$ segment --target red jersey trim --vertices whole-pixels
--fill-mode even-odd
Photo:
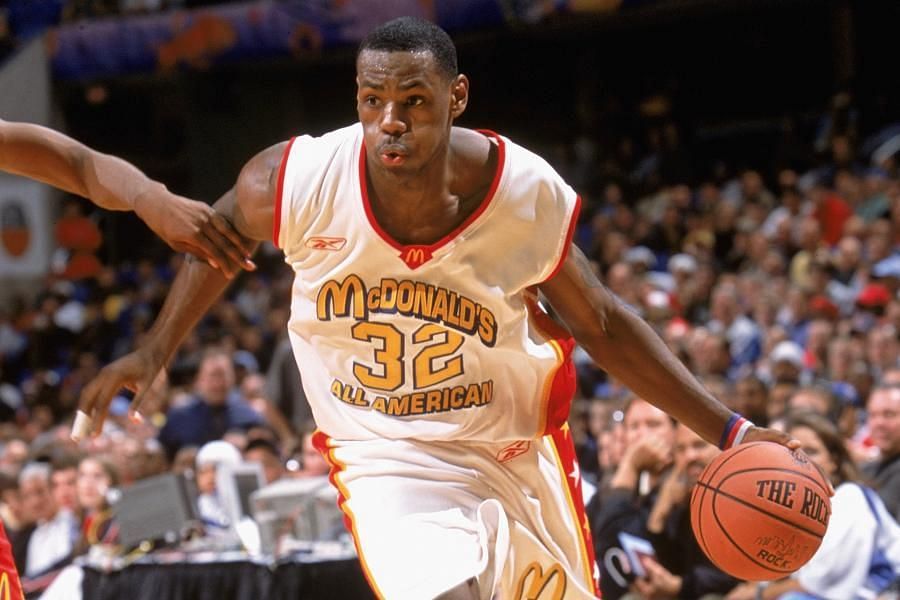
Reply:
[[[282,214],[282,207],[283,187],[287,164],[292,146],[296,139],[296,135],[289,140],[282,156],[277,182],[274,203],[273,228],[273,242],[276,247],[281,248],[279,241],[280,230]]]
[[[364,139],[361,145],[359,161],[359,180],[363,204],[368,221],[377,234],[387,243],[401,252],[401,257],[406,255],[407,250],[422,249],[429,258],[433,253],[454,239],[480,217],[492,202],[501,180],[505,164],[505,144],[502,138],[495,132],[488,130],[477,130],[478,132],[494,139],[498,145],[498,165],[490,187],[484,199],[478,208],[460,225],[435,243],[428,245],[413,244],[409,245],[400,243],[382,228],[375,218],[369,197],[366,176],[366,148]]]
[[[582,200],[579,194],[576,198],[576,202],[571,215],[566,236],[565,241],[559,261],[545,281],[549,281],[555,277],[561,269],[567,257],[575,233],[582,204]]]

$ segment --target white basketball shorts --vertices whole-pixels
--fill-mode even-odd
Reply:
[[[503,444],[401,440],[337,441],[318,431],[313,440],[332,466],[331,481],[339,490],[339,502],[356,544],[362,567],[376,595],[387,600],[420,600],[432,598],[474,577],[483,599],[571,600],[597,597],[599,589],[589,530],[581,495],[580,476],[567,426],[552,435],[535,440]]]

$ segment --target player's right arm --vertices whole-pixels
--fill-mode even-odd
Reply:
[[[30,123],[7,122],[0,119],[0,170],[34,179],[88,199],[104,209],[118,211],[133,211],[161,238],[175,250],[195,254],[232,276],[242,268],[255,269],[233,228],[208,205],[173,194],[162,183],[152,180],[132,164],[113,156],[96,151],[57,131]]]
[[[119,390],[126,387],[136,392],[131,411],[139,411],[143,391],[149,387],[157,373],[168,363],[183,340],[200,319],[225,290],[229,281],[221,272],[200,261],[189,259],[178,273],[159,314],[141,346],[131,353],[105,367],[84,389],[79,400],[79,410],[93,420],[93,434],[100,433],[110,401]],[[231,223],[246,243],[255,249],[259,241],[269,239],[272,234],[278,170],[287,142],[268,148],[249,161],[242,170],[237,182],[214,206],[215,210]]]

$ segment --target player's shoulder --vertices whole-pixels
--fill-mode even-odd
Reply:
[[[554,167],[541,155],[528,147],[526,143],[522,143],[499,133],[488,130],[482,130],[482,134],[498,139],[502,144],[506,160],[506,167],[518,176],[531,175],[531,177],[561,179]]]

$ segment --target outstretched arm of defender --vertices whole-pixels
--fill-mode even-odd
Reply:
[[[163,184],[150,179],[134,166],[116,157],[97,152],[71,138],[51,129],[28,123],[16,123],[0,120],[0,170],[35,179],[89,199],[100,207],[110,210],[133,211],[158,235],[175,250],[193,253],[231,276],[242,268],[250,270],[255,268],[238,235],[227,221],[207,205],[170,193]]]
[[[178,273],[159,315],[147,335],[147,339],[138,349],[105,367],[84,389],[79,400],[79,409],[90,421],[95,435],[101,431],[110,401],[123,386],[137,392],[131,408],[133,413],[139,411],[143,392],[149,387],[157,373],[166,365],[186,336],[227,287],[228,281],[219,271],[200,261],[188,260]],[[270,237],[272,230],[276,176],[285,144],[279,144],[264,151],[252,159],[243,169],[236,185],[215,204],[216,211],[231,222],[247,243],[255,248],[258,242]]]
[[[676,357],[646,322],[627,308],[600,282],[583,253],[573,243],[563,266],[553,279],[541,285],[541,290],[579,343],[598,365],[641,397],[662,409],[712,443],[718,444],[726,427],[732,417],[732,412],[711,395]],[[784,433],[769,429],[750,427],[743,440],[769,440],[795,447],[800,445]]]

